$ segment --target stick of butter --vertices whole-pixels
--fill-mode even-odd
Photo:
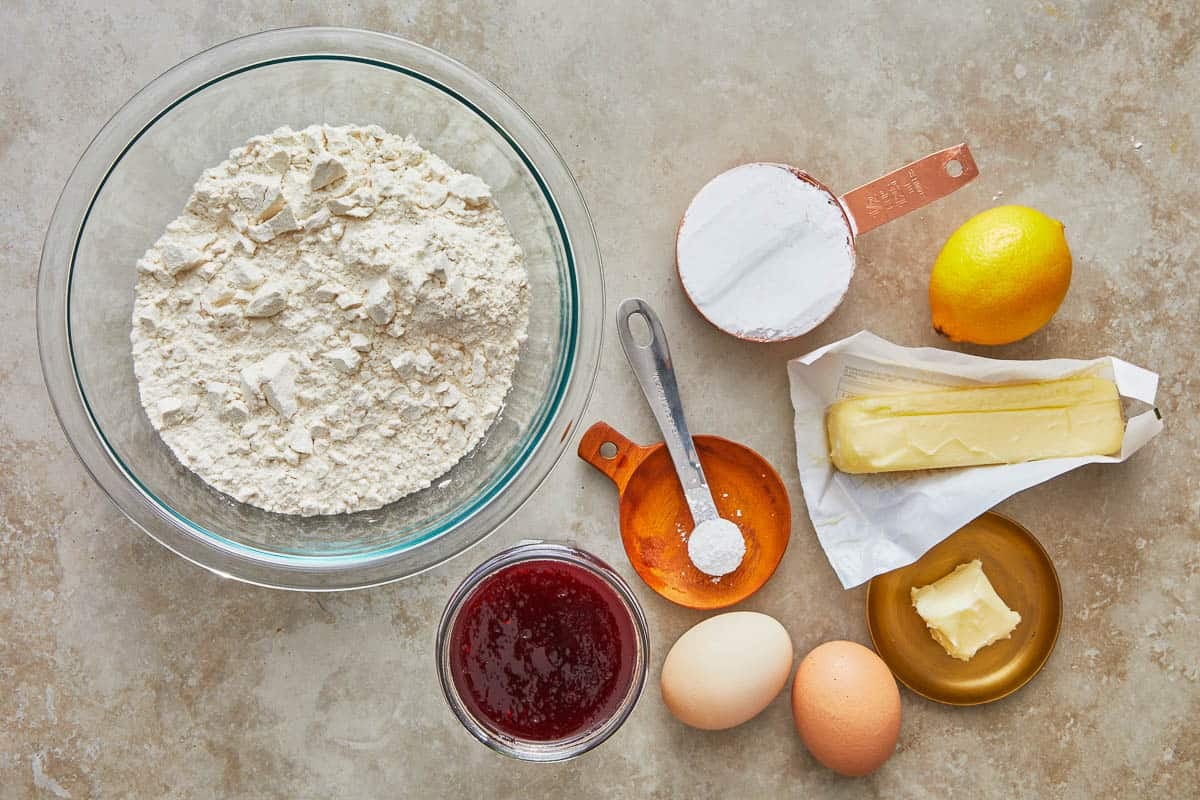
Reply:
[[[1097,377],[1077,377],[1045,382],[961,388],[902,394],[856,397],[832,404],[826,419],[832,462],[840,471],[855,474],[1024,462],[1050,458],[1111,454],[1120,450],[1124,431],[1119,395],[1113,382]]]
[[[1021,620],[1020,614],[1009,609],[999,596],[982,570],[981,562],[977,559],[958,566],[954,571],[932,584],[911,590],[912,605],[925,622],[933,637],[951,657],[965,661],[970,660],[980,649],[1001,639],[1008,638]]]

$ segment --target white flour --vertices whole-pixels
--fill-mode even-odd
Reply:
[[[236,499],[276,512],[315,516],[376,508],[431,485],[476,445],[501,409],[528,326],[527,275],[522,254],[482,179],[458,172],[413,142],[372,127],[313,126],[297,132],[285,127],[250,141],[200,178],[183,212],[139,262],[131,339],[135,371],[145,412],[180,461],[205,481]]]
[[[731,169],[706,184],[694,198],[681,222],[677,243],[677,257],[682,285],[699,310],[711,323],[735,335],[758,340],[790,339],[808,332],[830,315],[844,296],[855,268],[849,230],[839,205],[828,194],[793,174],[785,164],[753,163]]]

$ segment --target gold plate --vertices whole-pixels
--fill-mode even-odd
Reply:
[[[1054,649],[1061,622],[1062,600],[1058,577],[1049,556],[1034,536],[1021,525],[995,512],[987,512],[944,540],[913,564],[873,578],[869,583],[866,604],[868,629],[876,650],[901,683],[925,698],[950,705],[971,706],[999,700],[1022,687],[1038,673]],[[910,589],[931,584],[975,557],[981,560],[984,572],[1005,604],[1021,615],[1021,621],[1010,637],[981,649],[970,661],[964,662],[949,656],[929,633],[924,622],[912,606]]]

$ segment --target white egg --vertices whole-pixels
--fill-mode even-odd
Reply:
[[[733,612],[712,617],[692,627],[675,642],[665,660],[661,677],[662,696],[669,710],[682,722],[692,727],[709,730],[726,729],[744,723],[758,714],[776,697],[787,683],[793,660],[793,646],[787,631],[773,617],[753,612]]]

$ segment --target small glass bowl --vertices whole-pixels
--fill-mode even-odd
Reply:
[[[497,554],[474,569],[452,595],[440,621],[436,641],[437,671],[446,700],[451,710],[467,730],[478,740],[496,752],[521,760],[535,762],[555,762],[574,758],[600,745],[622,725],[631,713],[644,687],[649,650],[648,627],[640,606],[628,584],[605,562],[588,552],[568,544],[538,541],[527,541]],[[628,613],[635,640],[635,658],[630,682],[624,697],[609,718],[589,729],[568,738],[550,741],[535,741],[519,739],[497,730],[486,721],[475,716],[459,694],[452,675],[450,658],[451,636],[458,614],[472,594],[485,580],[499,571],[518,563],[547,560],[562,562],[585,569],[612,589]]]

